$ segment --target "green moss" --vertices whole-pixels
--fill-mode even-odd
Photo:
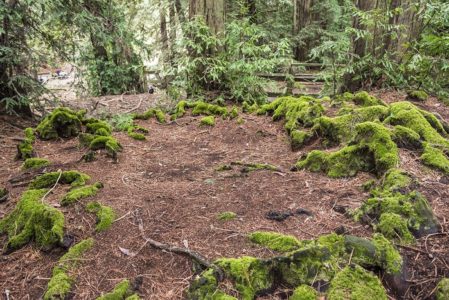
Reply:
[[[445,151],[433,146],[427,142],[423,143],[424,149],[423,153],[420,158],[423,163],[424,164],[428,166],[439,170],[445,173],[445,174],[449,174],[449,160],[445,152]]]
[[[158,122],[161,123],[166,123],[166,117],[165,113],[161,110],[160,109],[156,109],[155,111],[155,115]]]
[[[373,96],[370,96],[367,92],[363,91],[355,94],[354,95],[351,100],[357,105],[368,107],[367,106],[383,105],[386,106],[386,104],[384,103],[379,99]]]
[[[96,184],[79,187],[74,189],[72,189],[62,198],[61,203],[62,206],[66,206],[74,203],[77,202],[82,199],[90,197],[96,195],[99,189],[103,188],[103,184],[99,182],[97,182]]]
[[[272,250],[280,252],[288,252],[299,249],[302,245],[300,241],[294,237],[289,235],[285,235],[273,232],[254,232],[249,235],[249,239],[254,243],[258,244]]]
[[[183,100],[184,101],[180,101],[176,106],[174,110],[174,112],[171,116],[171,120],[175,120],[179,118],[184,116],[186,112],[186,110],[187,102]]]
[[[236,162],[231,162],[231,166],[239,166],[243,167],[241,170],[242,173],[247,173],[260,170],[277,171],[279,171],[279,168],[273,165],[261,163],[246,163],[238,161]]]
[[[337,144],[350,141],[354,137],[357,124],[365,122],[376,122],[383,121],[389,114],[389,108],[381,105],[377,105],[373,106],[354,109],[343,115],[332,118],[324,116],[317,119],[316,120],[312,130],[319,136],[325,139],[324,144]]]
[[[237,300],[237,298],[228,295],[218,289],[218,284],[217,275],[215,274],[215,270],[211,268],[205,271],[191,283],[188,291],[187,292],[187,299],[194,300],[229,300]]]
[[[94,242],[93,239],[88,239],[82,241],[69,249],[69,251],[63,256],[62,256],[57,265],[53,268],[52,275],[43,298],[45,300],[49,300],[66,299],[70,292],[72,284],[74,283],[74,278],[68,274],[72,272],[76,269],[79,262],[85,252],[92,248]]]
[[[338,273],[332,281],[327,295],[327,299],[332,300],[349,300],[372,299],[380,300],[384,299],[387,300],[387,294],[380,281],[375,275],[358,266],[348,266]]]
[[[0,221],[0,234],[8,234],[8,241],[4,247],[7,252],[15,250],[20,248],[29,242],[34,240],[39,247],[44,248],[50,248],[62,241],[64,232],[64,215],[58,210],[40,201],[47,192],[47,189],[30,189],[23,193],[15,209],[8,215]]]
[[[259,293],[268,290],[272,287],[274,278],[270,271],[269,263],[267,264],[261,260],[253,257],[249,257],[245,256],[240,258],[225,258],[217,260],[216,263],[235,283],[236,288],[240,294],[241,299],[253,299]]]
[[[54,139],[59,137],[66,138],[77,136],[81,131],[81,126],[82,124],[78,114],[68,108],[62,107],[56,109],[50,114],[42,120],[40,124],[37,126],[36,131],[41,139],[47,140]]]
[[[354,176],[360,171],[371,172],[378,175],[383,173],[397,165],[399,161],[399,154],[395,143],[392,141],[390,131],[380,124],[372,122],[359,123],[355,128],[356,135],[351,142],[351,145],[345,147],[335,152],[327,153],[316,150],[311,152],[306,156],[301,158],[295,166],[299,169],[308,169],[314,172],[324,171],[331,177],[336,178],[341,177]]]
[[[257,103],[255,103],[251,104],[245,101],[242,104],[242,110],[243,112],[251,114],[258,111],[259,109],[259,107]]]
[[[92,134],[98,135],[107,136],[111,135],[112,131],[112,127],[107,122],[100,120],[94,120],[96,121],[87,124],[86,127],[86,132]]]
[[[217,105],[206,103],[202,101],[198,101],[193,104],[193,108],[192,113],[195,116],[199,115],[214,116],[219,116],[226,117],[228,114],[226,107],[224,107]]]
[[[36,169],[50,165],[50,161],[46,159],[38,158],[29,158],[27,159],[26,159],[22,166],[22,169]]]
[[[223,221],[227,221],[235,219],[237,216],[237,214],[233,212],[223,212],[219,214],[218,213],[217,219]]]
[[[412,90],[407,92],[407,99],[416,101],[420,101],[423,102],[427,100],[429,96],[428,95],[425,91],[419,90]]]
[[[97,298],[96,300],[121,300],[132,299],[136,300],[137,299],[141,299],[136,295],[138,294],[133,294],[133,292],[129,281],[127,280],[123,280],[123,281],[116,285],[112,292],[109,293]]]
[[[240,125],[244,124],[245,122],[245,120],[241,117],[240,116],[237,120],[237,124]]]
[[[421,138],[419,134],[412,130],[406,127],[399,125],[395,126],[392,135],[393,140],[398,146],[399,147],[408,149],[412,150],[421,149],[422,147]]]
[[[295,151],[300,149],[313,138],[313,134],[310,132],[308,132],[300,130],[292,130],[290,134],[291,144],[292,150]]]
[[[83,186],[90,178],[89,176],[83,173],[76,171],[65,171],[60,174],[60,172],[52,172],[46,173],[37,177],[30,183],[29,188],[32,189],[38,189],[49,188],[53,186],[57,181],[60,176],[59,182],[59,183],[64,184],[70,184],[74,187],[79,186]]]
[[[384,213],[380,215],[379,223],[376,227],[376,229],[389,239],[395,239],[399,238],[402,242],[407,243],[414,243],[414,238],[412,234],[409,230],[407,220],[401,216],[395,213]]]
[[[387,273],[393,274],[397,274],[401,272],[403,264],[403,260],[400,254],[390,241],[385,238],[382,234],[375,233],[373,237],[372,241],[375,247],[375,255],[376,261],[378,266],[387,271]]]
[[[230,118],[233,119],[237,118],[239,115],[239,111],[237,106],[233,106],[230,112],[229,113]]]
[[[116,218],[116,215],[114,211],[111,207],[101,205],[100,203],[96,202],[91,202],[87,204],[86,209],[91,213],[95,213],[97,218],[97,221],[96,230],[100,232],[101,231],[107,230],[113,223]]]
[[[107,152],[110,157],[115,158],[116,158],[118,153],[122,150],[122,146],[120,144],[114,137],[110,136],[96,136],[90,143],[89,147],[91,150],[106,149]]]
[[[166,123],[166,116],[164,112],[160,109],[151,108],[144,113],[142,114],[137,114],[133,116],[134,119],[138,119],[147,120],[153,117],[156,117],[157,121],[161,123]]]
[[[127,129],[127,134],[134,139],[139,140],[144,140],[146,139],[145,134],[147,134],[149,131],[145,128],[139,126],[133,125]]]
[[[318,295],[315,289],[310,286],[306,285],[301,285],[295,289],[291,297],[289,297],[289,300],[316,300],[318,297]]]
[[[23,159],[23,160],[34,157],[35,155],[33,144],[35,141],[35,137],[34,130],[31,128],[26,128],[24,131],[25,139],[17,145],[17,152],[16,159]]]
[[[449,298],[449,278],[443,278],[438,284],[436,292],[436,300],[448,300]]]
[[[207,126],[215,126],[215,120],[214,116],[206,116],[208,117],[203,117],[200,121],[200,125]]]

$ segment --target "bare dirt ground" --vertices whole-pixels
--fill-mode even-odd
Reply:
[[[290,168],[307,148],[300,152],[292,152],[281,122],[273,123],[269,117],[242,115],[246,123],[239,125],[234,121],[218,119],[214,128],[198,127],[200,117],[188,116],[168,125],[159,124],[154,120],[142,121],[138,124],[150,130],[146,141],[135,141],[123,133],[114,133],[124,148],[116,165],[103,154],[98,154],[98,160],[90,163],[78,162],[84,151],[78,148],[78,139],[51,141],[36,141],[35,148],[39,157],[47,158],[57,166],[48,168],[76,169],[91,175],[92,182],[101,181],[105,186],[98,195],[67,208],[61,208],[66,217],[66,230],[75,236],[76,241],[93,236],[96,244],[84,257],[77,274],[72,299],[93,299],[109,291],[123,279],[144,278],[138,293],[145,299],[183,299],[183,293],[194,275],[190,259],[151,248],[143,239],[138,228],[138,220],[142,218],[145,235],[159,241],[192,249],[212,260],[221,257],[235,257],[244,255],[269,256],[274,253],[249,243],[246,234],[257,230],[274,231],[293,235],[301,239],[311,239],[344,226],[351,235],[371,236],[371,230],[334,211],[336,204],[357,208],[368,195],[361,190],[362,183],[371,178],[367,173],[348,179],[331,179],[322,174],[311,173],[306,171],[290,172]],[[422,166],[413,154],[405,152],[401,156],[401,166],[419,178],[421,191],[426,195],[443,228],[443,233],[424,237],[411,247],[401,249],[402,254],[406,256],[409,287],[404,294],[404,299],[431,299],[439,279],[449,275],[449,220],[449,191],[445,177]],[[0,290],[3,295],[8,289],[10,299],[39,299],[45,290],[52,269],[63,252],[60,248],[47,252],[40,251],[30,245],[11,254],[0,257]],[[0,217],[11,211],[15,206],[24,187],[14,187],[8,181],[21,173],[21,162],[14,160],[17,142],[13,139],[22,135],[20,127],[28,125],[14,118],[4,118],[0,120],[0,185],[10,189],[10,200],[0,204]],[[114,208],[119,218],[110,229],[102,233],[95,233],[95,217],[84,210],[84,205],[93,199]],[[225,172],[215,171],[218,166],[234,161],[269,163],[279,167],[281,172],[259,171],[244,174],[237,169]],[[312,216],[303,215],[293,216],[282,222],[268,220],[265,215],[270,211],[291,211],[299,208],[310,211]],[[110,103],[122,101],[128,110],[144,111],[145,105],[138,105],[141,98],[149,95],[137,95],[130,98],[109,98]],[[436,100],[430,99],[424,108],[438,112],[449,122],[449,108],[436,105]],[[380,92],[385,101],[404,100],[404,95],[394,92]],[[55,205],[66,187],[60,186],[45,200]],[[236,212],[237,218],[230,221],[219,221],[216,215],[227,211]],[[269,299],[283,299],[280,291]],[[5,237],[0,237],[0,247],[5,241]],[[145,103],[152,106],[150,97]]]

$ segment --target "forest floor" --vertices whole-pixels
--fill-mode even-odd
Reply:
[[[193,276],[191,260],[180,256],[152,248],[144,240],[139,229],[140,218],[146,236],[158,241],[191,249],[200,253],[211,260],[222,257],[235,257],[246,255],[263,257],[274,256],[273,252],[248,242],[247,234],[258,230],[279,232],[292,235],[300,239],[311,239],[344,226],[348,233],[359,236],[372,236],[372,230],[336,212],[334,208],[339,205],[357,208],[369,196],[360,186],[372,176],[361,173],[357,177],[345,179],[330,179],[324,174],[311,173],[307,171],[291,172],[291,168],[301,155],[318,146],[313,144],[298,152],[292,152],[282,122],[272,122],[271,117],[240,114],[245,122],[240,125],[234,120],[216,119],[216,127],[198,127],[200,117],[187,116],[168,124],[158,124],[156,120],[138,121],[139,125],[150,130],[146,141],[137,141],[120,132],[113,134],[124,147],[115,164],[104,155],[97,155],[97,160],[89,163],[78,162],[84,153],[78,146],[78,139],[47,141],[37,140],[34,146],[38,156],[49,159],[52,163],[48,170],[75,169],[90,175],[93,182],[100,181],[106,186],[93,199],[112,207],[119,217],[110,229],[101,233],[95,233],[95,218],[83,209],[87,199],[67,208],[60,208],[66,217],[66,231],[75,236],[76,242],[94,235],[95,245],[83,258],[83,262],[78,269],[73,291],[73,299],[93,299],[110,290],[123,279],[144,278],[138,293],[145,299],[181,299]],[[401,150],[401,167],[418,178],[420,183],[419,191],[427,197],[445,233],[423,237],[414,246],[399,249],[406,259],[408,286],[404,293],[404,299],[431,299],[439,279],[449,276],[449,178],[422,166],[414,154]],[[51,272],[63,250],[39,251],[31,244],[20,250],[0,257],[0,290],[3,296],[8,289],[10,299],[39,299],[45,291]],[[25,187],[12,185],[10,180],[23,174],[20,161],[15,160],[17,138],[23,135],[23,128],[31,124],[13,117],[1,117],[0,122],[0,186],[5,186],[10,192],[9,201],[0,204],[0,218],[13,209]],[[144,111],[159,101],[158,95],[143,94],[92,99],[85,105],[74,105],[88,108],[93,113],[102,114]],[[246,173],[238,169],[224,172],[215,171],[219,166],[239,161],[254,163],[267,163],[280,167],[278,172],[262,170]],[[292,211],[300,208],[312,213],[293,216],[281,222],[267,219],[266,214],[271,211]],[[449,108],[432,98],[419,105],[430,111],[437,112],[449,122]],[[374,94],[387,102],[404,100],[406,95],[396,92],[380,91]],[[59,185],[45,200],[56,206],[61,195],[67,188]],[[219,221],[218,214],[229,211],[235,212],[238,217],[229,221]],[[259,299],[284,299],[285,291],[279,290],[273,295]],[[0,247],[5,243],[7,237],[1,236]],[[99,106],[107,112],[97,113]],[[391,292],[391,299],[399,299]]]

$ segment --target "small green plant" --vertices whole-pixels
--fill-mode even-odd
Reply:
[[[200,121],[200,125],[209,126],[215,126],[215,120],[214,116],[206,116],[208,117],[203,117]]]
[[[237,216],[237,214],[233,212],[221,212],[223,213],[218,214],[217,218],[221,221],[229,221],[235,219]]]

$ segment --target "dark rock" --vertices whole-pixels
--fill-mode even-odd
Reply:
[[[63,240],[61,244],[61,247],[68,249],[74,244],[75,238],[73,235],[69,234],[65,234],[63,238]]]
[[[266,213],[265,217],[270,220],[274,220],[280,222],[285,220],[291,216],[294,215],[290,212],[289,212],[271,211],[267,212],[269,213]]]

